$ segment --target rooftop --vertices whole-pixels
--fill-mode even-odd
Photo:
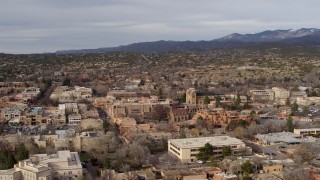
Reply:
[[[320,128],[311,128],[307,129],[295,129],[293,130],[297,130],[301,132],[306,131],[306,132],[311,131],[320,131]]]
[[[267,141],[269,143],[277,143],[284,142],[290,144],[295,143],[299,143],[304,141],[308,139],[301,138],[301,136],[290,132],[280,132],[278,133],[260,134],[256,135],[255,137],[260,140]]]
[[[28,114],[33,115],[38,115],[42,113],[43,112],[43,108],[41,107],[35,107],[31,108],[28,112]]]
[[[206,143],[210,143],[213,146],[228,146],[232,144],[242,144],[244,143],[240,140],[239,139],[227,136],[216,136],[212,137],[204,137],[194,138],[178,139],[174,139],[168,140],[177,146],[181,148],[198,148],[203,147]]]

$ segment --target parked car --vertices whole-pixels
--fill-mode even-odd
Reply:
[[[205,163],[201,160],[198,160],[197,163],[201,164]]]

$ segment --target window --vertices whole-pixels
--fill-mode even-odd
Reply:
[[[71,175],[72,175],[72,171],[69,171],[68,174]]]

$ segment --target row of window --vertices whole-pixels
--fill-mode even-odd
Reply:
[[[180,148],[175,145],[174,144],[170,142],[170,145],[179,150],[180,152]]]
[[[174,149],[175,148],[170,147],[171,150],[179,156],[180,156],[180,153]]]

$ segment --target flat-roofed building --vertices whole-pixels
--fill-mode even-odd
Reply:
[[[75,125],[77,125],[81,123],[81,115],[77,114],[70,114],[72,115],[68,115],[68,124],[73,125],[77,124]]]
[[[180,162],[194,162],[197,160],[196,156],[199,152],[200,148],[205,146],[206,142],[210,144],[214,147],[213,154],[216,157],[222,157],[222,153],[223,147],[227,147],[226,146],[231,148],[232,154],[237,155],[241,155],[251,151],[251,149],[245,146],[244,142],[236,138],[231,137],[227,136],[215,136],[213,137],[202,137],[196,138],[176,139],[172,139],[168,140],[168,151],[177,157],[182,161]]]
[[[271,145],[280,143],[293,144],[299,144],[302,142],[314,141],[314,139],[310,138],[304,138],[297,134],[289,132],[281,132],[277,133],[261,134],[259,134],[255,135],[257,142],[263,145]]]
[[[274,93],[273,91],[269,89],[264,89],[266,90],[250,90],[249,92],[253,101],[273,101],[274,99]]]
[[[278,104],[284,105],[287,99],[290,98],[290,91],[286,89],[278,87],[273,87],[272,90],[274,92],[274,96],[275,100]]]
[[[294,133],[300,135],[301,135],[315,134],[313,135],[318,134],[320,133],[320,128],[310,128],[308,129],[294,129]]]
[[[16,95],[16,97],[17,99],[26,101],[36,98],[40,93],[40,88],[34,87],[27,87],[23,92]]]
[[[50,99],[59,101],[60,102],[76,102],[82,100],[88,99],[92,97],[92,89],[90,88],[88,88],[76,86],[73,88],[72,88],[65,86],[57,86],[50,96]]]
[[[82,179],[82,167],[80,161],[79,156],[77,152],[63,151],[59,151],[55,154],[50,155],[44,154],[36,154],[31,156],[30,159],[24,160],[15,165],[14,168],[4,171],[0,171],[0,177],[4,177],[3,179],[8,177],[12,177],[12,179],[29,180],[42,180],[65,179]]]
[[[0,170],[0,180],[18,180],[22,179],[22,174],[18,171],[17,171],[14,169],[9,169],[7,170]]]

